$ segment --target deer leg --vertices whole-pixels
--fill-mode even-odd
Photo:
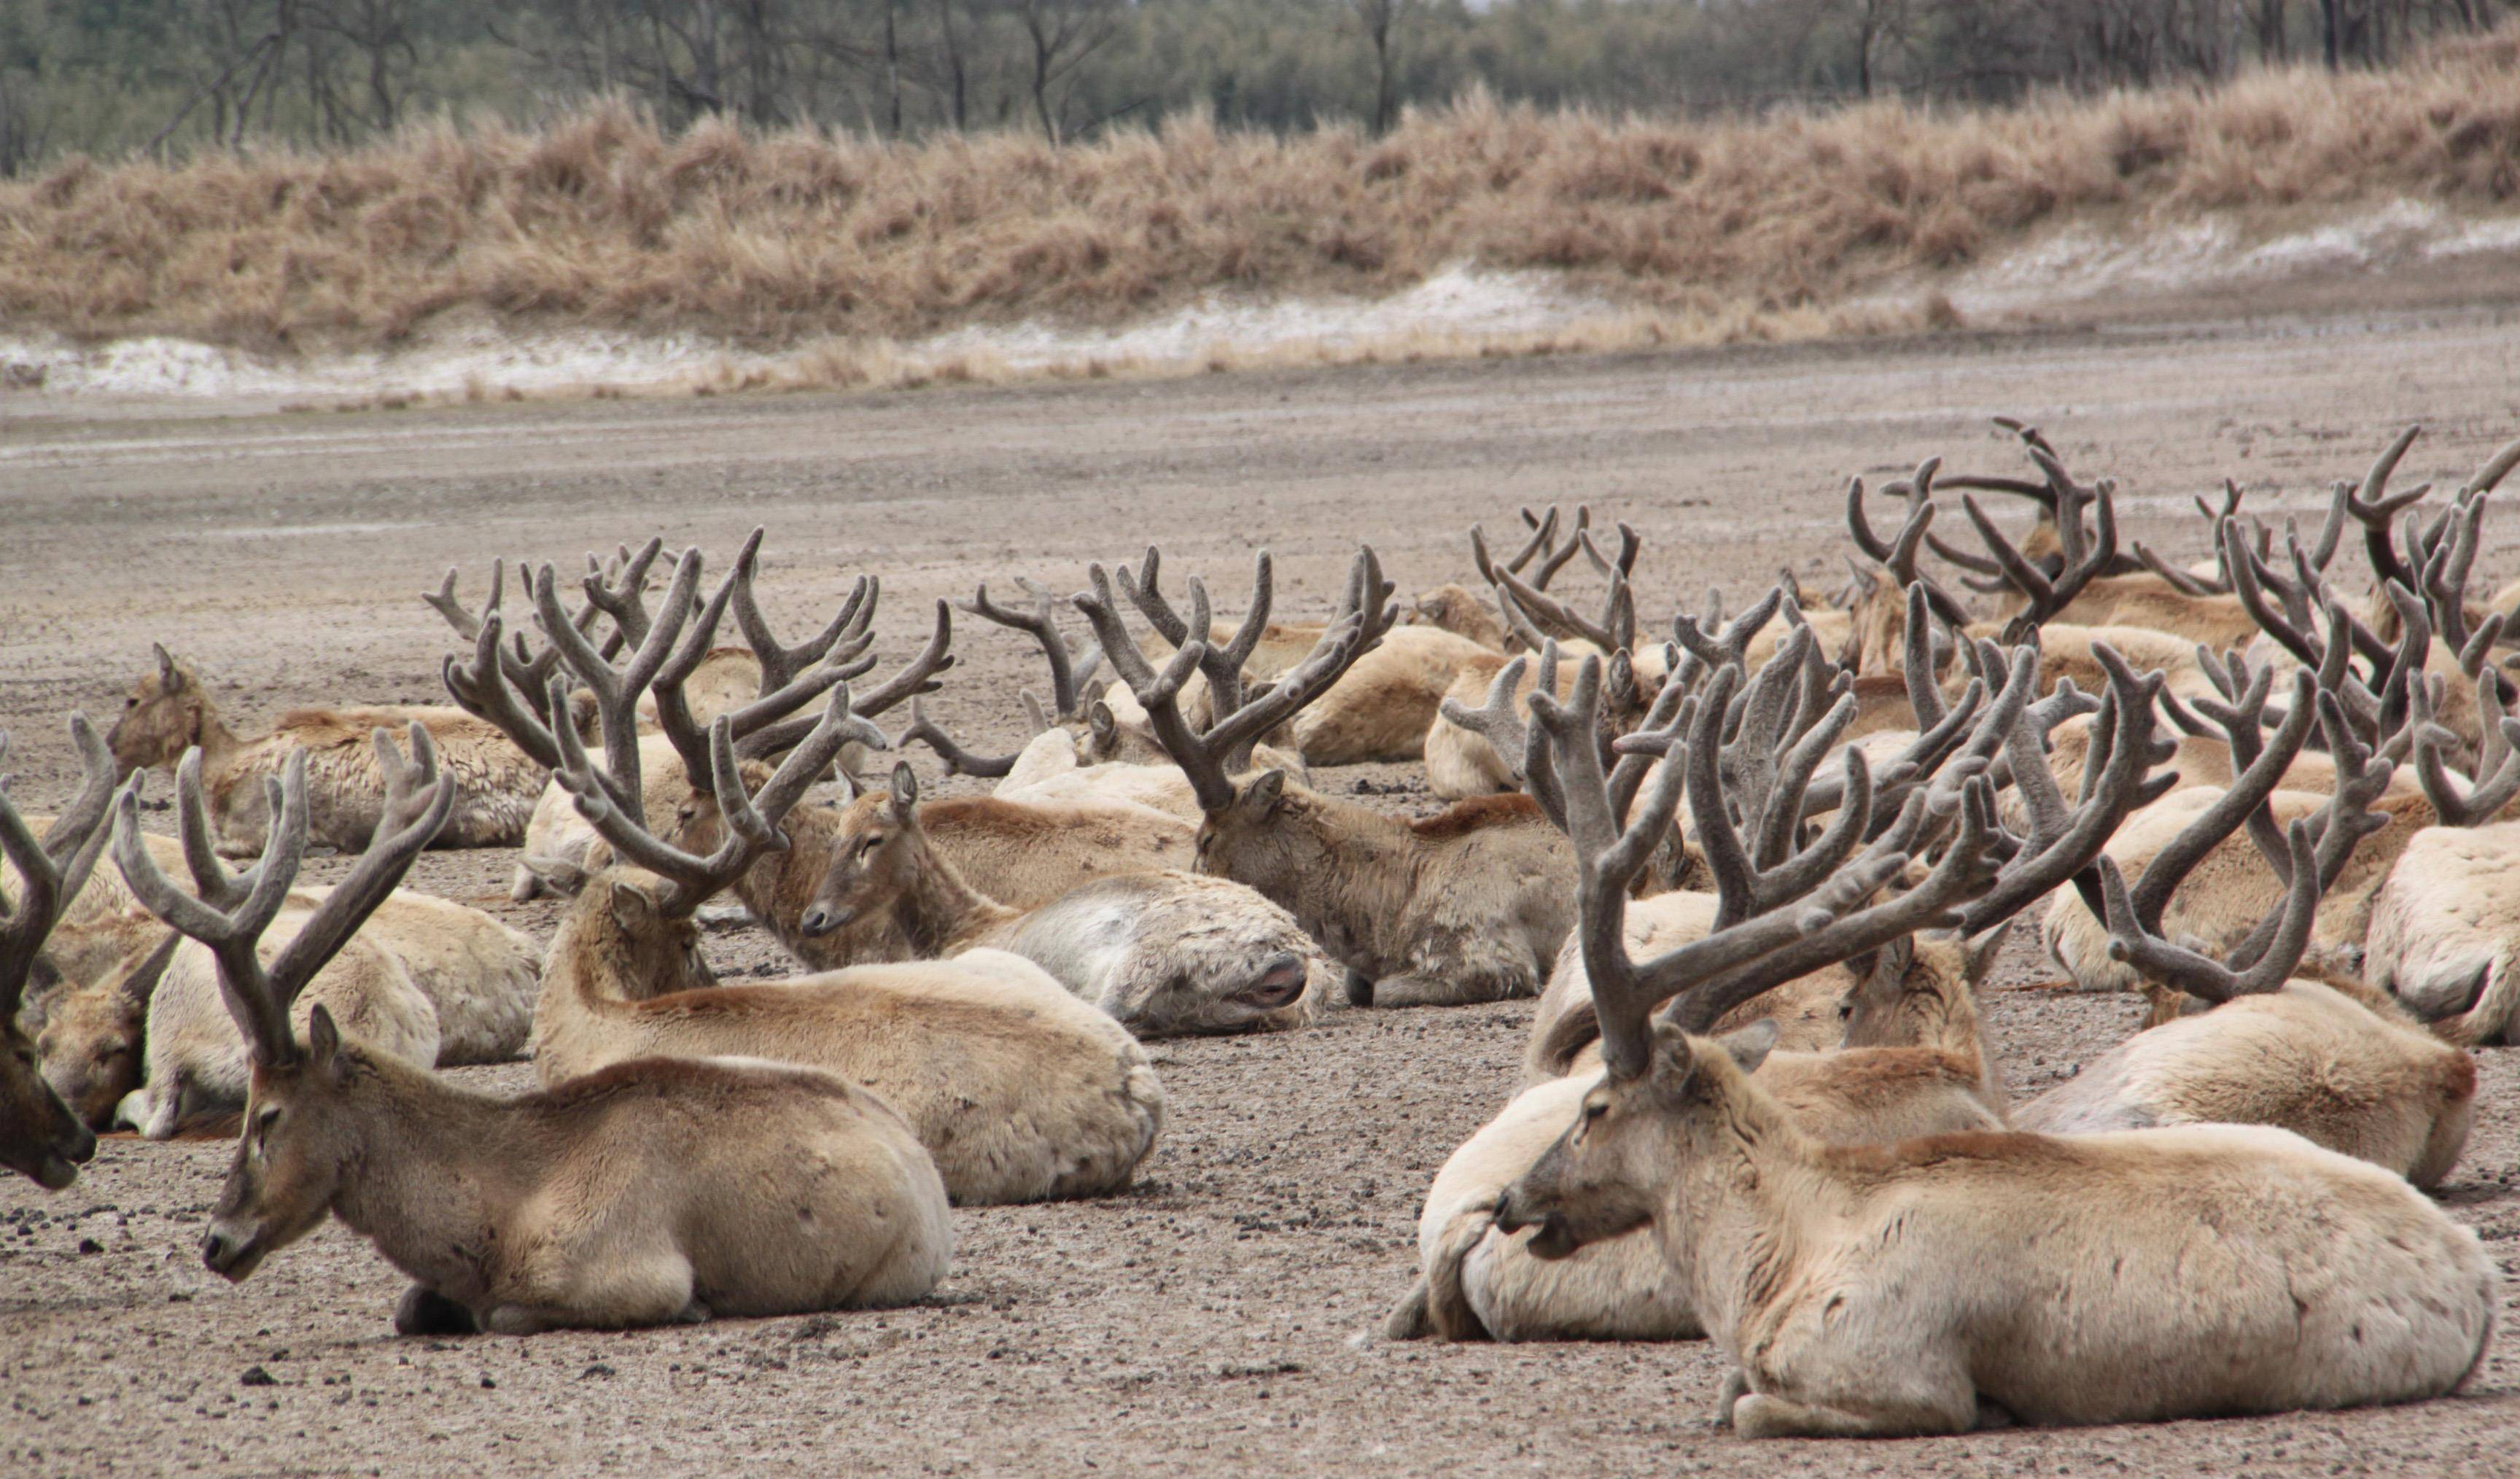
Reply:
[[[1727,1427],[1734,1426],[1736,1405],[1750,1393],[1746,1371],[1736,1367],[1729,1373],[1719,1394],[1715,1410],[1714,1420],[1718,1426]]]
[[[399,1301],[394,1316],[395,1331],[405,1336],[479,1334],[482,1327],[473,1310],[416,1282]]]
[[[1902,1406],[1862,1412],[1802,1403],[1755,1391],[1741,1396],[1732,1407],[1732,1427],[1742,1438],[1903,1436],[1970,1431],[1974,1420],[1974,1404],[1956,1421],[1949,1412]]]

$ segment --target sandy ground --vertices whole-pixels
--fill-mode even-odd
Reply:
[[[1406,589],[1466,573],[1465,525],[1509,528],[1516,505],[1586,499],[1642,529],[1644,587],[1672,603],[1720,582],[1737,602],[1779,565],[1836,582],[1843,479],[1890,474],[1937,452],[1954,468],[2011,471],[2017,459],[1986,422],[2000,411],[2039,421],[2082,472],[2118,476],[2134,533],[2200,552],[2187,495],[2235,476],[2259,509],[2310,512],[2405,422],[2429,426],[2401,478],[2454,482],[2520,426],[2520,322],[2506,310],[2425,310],[1810,349],[1469,364],[1026,389],[237,418],[0,419],[0,706],[23,801],[58,801],[73,780],[60,716],[74,705],[108,718],[158,639],[199,663],[246,729],[296,703],[432,698],[447,633],[415,595],[458,562],[474,596],[493,555],[561,560],[652,532],[724,556],[755,522],[771,528],[764,593],[800,629],[865,569],[883,575],[885,651],[906,655],[933,599],[1023,572],[1075,588],[1087,560],[1131,560],[1149,539],[1237,603],[1253,547],[1278,552],[1285,611],[1324,606],[1355,539],[1372,539]],[[2511,1473],[2520,1470],[2520,1361],[2507,1341],[2459,1400],[2391,1411],[1825,1448],[1742,1445],[1705,1422],[1721,1370],[1708,1345],[1389,1345],[1380,1317],[1412,1277],[1417,1208],[1435,1168],[1509,1094],[1530,1004],[1446,1010],[1349,1012],[1293,1036],[1155,1045],[1172,1110],[1165,1140],[1127,1197],[959,1214],[955,1273],[922,1308],[622,1334],[406,1342],[389,1332],[400,1278],[357,1239],[328,1229],[234,1288],[203,1272],[194,1251],[228,1147],[112,1141],[70,1191],[0,1182],[0,1467],[12,1473],[589,1471],[611,1467],[906,1472],[1784,1473],[1819,1464],[1884,1473]],[[2041,964],[2016,946],[1986,1006],[2016,1092],[2037,1092],[2124,1036],[2134,1005],[2040,990]],[[2444,1198],[2520,1267],[2520,1053],[2488,1052],[2478,1130]],[[1020,638],[965,628],[964,664],[935,708],[981,745],[1018,739],[1013,688],[1041,679]],[[506,853],[432,854],[411,880],[548,932],[550,910],[505,903]],[[717,934],[711,958],[735,975],[785,970],[766,936]],[[1335,789],[1410,779],[1385,769],[1329,776]],[[2505,521],[2489,558],[2494,578],[2515,568]],[[525,1067],[466,1072],[468,1080],[521,1088]]]

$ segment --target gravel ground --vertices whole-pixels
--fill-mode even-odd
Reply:
[[[770,525],[764,595],[800,629],[865,569],[885,577],[884,650],[906,655],[933,599],[1021,572],[1076,587],[1088,559],[1131,560],[1148,539],[1238,601],[1251,547],[1277,550],[1288,611],[1326,605],[1354,538],[1372,538],[1406,590],[1466,573],[1465,525],[1509,526],[1516,505],[1587,499],[1640,526],[1644,587],[1673,599],[1723,582],[1737,600],[1780,564],[1835,582],[1842,482],[1945,453],[1949,467],[2010,471],[2016,459],[1985,420],[2002,411],[2045,425],[2079,471],[2119,476],[2133,533],[2200,550],[2186,495],[2237,476],[2256,507],[2310,512],[2407,421],[2429,424],[2401,479],[2456,480],[2520,426],[2520,326],[2503,310],[2425,310],[1806,349],[1431,366],[1045,388],[282,416],[31,415],[0,400],[0,484],[14,535],[0,550],[0,706],[22,801],[57,802],[73,781],[61,713],[110,715],[158,639],[198,663],[245,729],[299,703],[429,699],[447,634],[414,596],[458,562],[473,595],[494,554],[563,560],[649,532],[729,553],[750,524]],[[25,1474],[438,1472],[452,1468],[1081,1473],[1790,1472],[1821,1463],[1879,1474],[2520,1472],[2520,1366],[2504,1346],[2457,1400],[2388,1411],[1831,1447],[1745,1446],[1706,1424],[1721,1370],[1708,1345],[1389,1345],[1379,1319],[1412,1277],[1417,1207],[1436,1168],[1510,1093],[1530,1004],[1441,1010],[1350,1012],[1291,1036],[1155,1044],[1172,1117],[1135,1190],[1112,1200],[960,1212],[953,1276],[920,1308],[615,1334],[409,1341],[389,1331],[400,1277],[351,1235],[329,1228],[232,1288],[203,1272],[194,1250],[229,1155],[223,1143],[108,1142],[77,1186],[60,1195],[0,1182],[0,1468]],[[2016,944],[1986,1003],[2015,1092],[2036,1093],[2130,1031],[2135,1005],[2046,990],[2043,964]],[[2477,1132],[2443,1199],[2520,1273],[2520,1053],[2487,1052]],[[963,664],[934,707],[977,745],[1018,739],[1012,688],[1041,680],[1020,639],[965,628]],[[411,880],[549,934],[550,908],[506,903],[507,853],[428,856]],[[727,974],[782,974],[777,946],[746,929],[708,942]],[[1407,768],[1330,774],[1384,806],[1432,809]],[[459,1075],[509,1090],[531,1082],[519,1064]],[[2488,575],[2519,568],[2502,523]]]

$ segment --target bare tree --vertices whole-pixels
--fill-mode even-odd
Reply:
[[[1120,20],[1118,0],[1013,0],[1011,7],[1029,43],[1029,88],[1036,114],[1047,138],[1055,145],[1062,140],[1061,103],[1079,66],[1117,34]]]
[[[1386,133],[1397,120],[1401,31],[1422,5],[1422,0],[1348,0],[1374,57],[1375,86],[1372,127],[1375,135]]]

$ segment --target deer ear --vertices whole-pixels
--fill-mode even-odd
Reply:
[[[1637,682],[1632,656],[1626,649],[1620,649],[1611,655],[1605,676],[1607,690],[1613,702],[1623,706],[1632,703],[1637,695]]]
[[[310,1061],[321,1070],[338,1077],[345,1065],[341,1062],[342,1041],[337,1025],[327,1007],[318,1003],[311,1011],[307,1035],[307,1046]]]
[[[1964,969],[1966,981],[1974,988],[1986,978],[2008,936],[2016,919],[2007,919],[1968,947]]]
[[[1088,710],[1088,721],[1093,736],[1097,741],[1107,745],[1116,742],[1119,725],[1107,701],[1097,698]]]
[[[1774,1019],[1762,1019],[1716,1040],[1744,1073],[1755,1072],[1767,1058],[1778,1040],[1779,1030]]]
[[[615,922],[625,930],[638,931],[657,919],[656,903],[643,890],[628,880],[616,879],[612,884],[609,904]]]
[[[1272,769],[1255,778],[1243,790],[1240,799],[1242,803],[1264,816],[1274,812],[1283,799],[1283,787],[1286,777],[1282,770]]]
[[[907,762],[897,762],[891,774],[888,807],[897,821],[908,822],[912,820],[919,792],[916,775]]]
[[[553,892],[563,897],[574,897],[581,893],[589,877],[587,870],[579,864],[565,860],[536,855],[526,855],[519,860],[522,866]]]
[[[1652,1027],[1653,1042],[1647,1074],[1657,1092],[1676,1097],[1687,1091],[1698,1072],[1695,1054],[1685,1032],[1668,1020],[1657,1018]]]
[[[183,677],[170,653],[161,644],[153,643],[153,651],[158,665],[161,693],[179,692],[183,684]]]

